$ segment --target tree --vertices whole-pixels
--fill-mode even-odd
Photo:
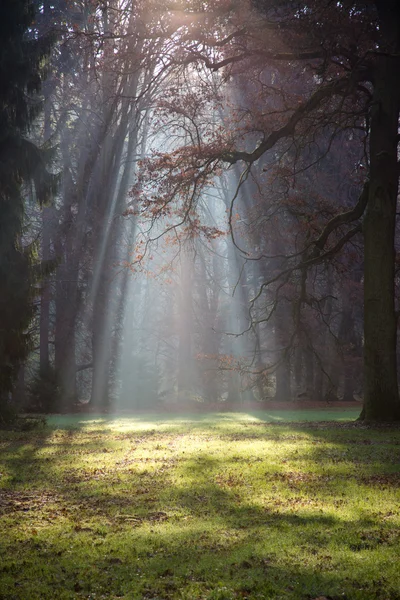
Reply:
[[[124,233],[123,216],[127,201],[127,191],[132,184],[141,141],[144,137],[144,123],[148,104],[162,74],[154,74],[160,42],[149,43],[156,31],[147,18],[148,3],[133,4],[127,0],[110,0],[101,4],[86,0],[82,2],[71,2],[64,8],[62,2],[46,3],[41,19],[41,27],[55,26],[60,32],[58,42],[52,54],[51,73],[46,83],[46,118],[60,149],[59,155],[63,181],[53,210],[44,216],[42,253],[49,252],[59,263],[42,296],[40,308],[41,326],[40,349],[43,363],[50,361],[61,381],[60,408],[68,409],[77,398],[77,373],[91,375],[91,390],[84,389],[93,404],[106,409],[110,399],[115,358],[112,353],[121,349],[115,338],[123,316],[125,275],[117,274],[133,243],[133,239],[122,239]],[[134,233],[125,231],[126,237],[134,238]]]
[[[39,203],[47,203],[55,189],[56,179],[45,170],[49,155],[48,151],[40,149],[26,137],[40,113],[42,106],[38,95],[43,75],[43,64],[50,51],[51,37],[37,38],[34,26],[34,3],[30,0],[15,0],[8,2],[3,2],[0,7],[0,211],[0,278],[2,285],[0,304],[0,414],[4,409],[18,373],[18,368],[29,352],[30,342],[29,326],[34,313],[33,297],[35,293],[34,283],[39,279],[41,271],[39,265],[35,264],[33,243],[25,245],[23,237],[24,215],[24,190],[33,182],[34,188],[31,192]]]
[[[260,0],[256,8],[218,3],[208,14],[207,22],[181,37],[180,48],[181,64],[194,71],[203,69],[217,72],[234,87],[238,78],[245,77],[253,83],[249,86],[250,102],[247,106],[236,106],[236,125],[231,118],[231,127],[198,136],[196,140],[164,156],[158,155],[151,167],[153,173],[157,170],[161,193],[144,199],[143,206],[154,214],[168,213],[167,206],[178,200],[177,183],[182,205],[181,214],[190,215],[198,198],[208,190],[218,170],[234,164],[245,165],[240,184],[260,168],[261,160],[272,152],[279,161],[290,159],[287,147],[294,144],[301,153],[325,133],[332,141],[341,132],[360,133],[360,153],[366,173],[358,199],[353,205],[337,211],[327,220],[322,218],[312,236],[305,239],[304,247],[282,261],[282,271],[262,281],[260,293],[278,281],[288,281],[289,274],[303,274],[305,283],[312,268],[329,261],[352,240],[362,233],[364,245],[364,407],[362,418],[366,420],[400,420],[396,357],[396,339],[397,319],[394,294],[396,205],[398,193],[399,164],[397,155],[400,102],[400,6],[396,0],[360,2],[350,0],[338,3],[323,0],[304,2],[272,2]],[[302,84],[285,89],[274,83],[279,70],[292,82],[296,73],[301,73]],[[171,112],[176,113],[178,109],[176,100]],[[305,295],[299,304],[308,302]],[[293,183],[297,177],[293,167]],[[214,105],[221,101],[214,97]]]

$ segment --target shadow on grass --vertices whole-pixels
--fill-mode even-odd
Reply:
[[[325,512],[323,504],[327,495],[347,495],[349,478],[340,478],[342,463],[353,463],[352,479],[357,484],[357,469],[367,449],[369,458],[362,463],[372,475],[377,468],[387,469],[388,459],[383,431],[372,432],[368,441],[364,430],[321,429],[298,426],[294,428],[246,425],[243,436],[216,423],[212,433],[231,443],[254,439],[288,442],[311,441],[311,450],[299,447],[288,450],[287,459],[294,465],[303,460],[331,466],[339,477],[333,481],[325,479],[293,480],[284,467],[268,473],[276,477],[276,500],[280,501],[280,491],[286,494],[285,504],[274,503],[274,497],[246,499],[246,490],[252,494],[245,475],[231,472],[239,457],[230,455],[222,459],[193,452],[174,461],[155,454],[148,469],[145,456],[136,463],[134,451],[126,447],[127,461],[121,468],[121,456],[102,471],[101,456],[97,465],[86,468],[82,460],[92,452],[108,459],[122,439],[137,447],[148,442],[161,442],[183,430],[179,424],[171,429],[138,429],[130,431],[109,428],[110,439],[100,425],[107,428],[112,419],[97,420],[90,416],[62,430],[55,428],[39,434],[20,434],[2,453],[10,503],[2,507],[5,518],[10,518],[9,540],[3,535],[1,552],[4,559],[0,571],[0,597],[22,599],[85,598],[101,594],[107,598],[188,599],[230,600],[234,598],[301,599],[323,596],[361,600],[368,598],[399,600],[400,594],[396,586],[394,553],[400,537],[391,533],[391,523],[378,516],[353,518]],[[48,506],[30,505],[30,496],[13,504],[13,493],[21,489],[28,490],[32,496],[47,492],[53,494]],[[38,525],[30,525],[39,509]],[[18,535],[12,533],[16,523],[21,531]]]

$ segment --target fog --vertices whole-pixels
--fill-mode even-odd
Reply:
[[[333,137],[331,125],[274,143],[254,161],[246,158],[271,129],[279,128],[287,111],[316,81],[307,71],[300,83],[296,68],[257,63],[217,68],[226,51],[218,40],[220,22],[188,8],[157,12],[152,4],[115,0],[97,5],[83,2],[72,11],[63,2],[43,3],[37,25],[39,33],[54,27],[58,32],[44,89],[44,112],[34,135],[56,150],[52,168],[62,181],[52,206],[35,212],[41,257],[56,264],[40,288],[37,347],[21,377],[28,380],[37,376],[57,382],[57,408],[67,410],[73,406],[105,410],[153,410],[169,407],[235,406],[272,400],[352,398],[361,383],[355,375],[362,351],[362,308],[357,289],[361,280],[358,248],[329,264],[316,260],[306,268],[298,268],[302,257],[310,256],[310,237],[320,230],[322,221],[352,200],[360,185],[350,175],[360,156],[356,133],[345,130]],[[271,32],[265,44],[285,50],[284,41]],[[259,14],[251,9],[239,16],[256,25]],[[232,158],[234,151],[241,153],[242,160]]]

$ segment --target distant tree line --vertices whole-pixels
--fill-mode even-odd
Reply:
[[[3,3],[0,12],[0,132],[1,273],[0,342],[0,414],[24,405],[41,411],[74,410],[82,399],[95,409],[108,410],[114,403],[123,408],[145,410],[175,404],[209,405],[304,399],[326,402],[364,397],[363,419],[396,421],[400,418],[397,369],[397,268],[398,126],[400,106],[400,10],[395,0],[367,2],[315,0],[287,3],[279,0],[207,5],[193,1],[174,8],[155,1],[107,0],[18,0]]]

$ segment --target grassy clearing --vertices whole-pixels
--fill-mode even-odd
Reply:
[[[0,599],[45,600],[118,598],[155,600],[308,599],[324,596],[344,600],[400,600],[400,572],[398,566],[400,534],[400,429],[367,429],[344,423],[269,424],[265,415],[232,415],[234,414],[139,418],[52,418],[48,428],[34,432],[0,432]]]
[[[362,409],[353,407],[345,408],[330,407],[321,409],[266,410],[254,410],[243,413],[238,412],[184,413],[151,413],[132,416],[128,415],[129,428],[133,423],[169,423],[173,424],[184,423],[212,423],[224,421],[235,421],[242,422],[249,421],[271,423],[314,421],[354,421],[359,415]],[[93,415],[78,415],[55,415],[47,418],[49,425],[55,427],[79,427],[82,422],[93,419]],[[106,418],[108,422],[112,422],[115,418],[111,416]]]

